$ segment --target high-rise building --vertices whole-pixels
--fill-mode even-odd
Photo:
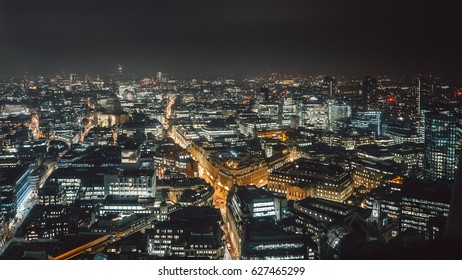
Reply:
[[[297,113],[297,106],[293,99],[290,97],[286,97],[281,99],[279,106],[279,117],[281,124],[281,126],[286,127],[292,126],[291,125],[293,117],[296,117]]]
[[[221,217],[219,209],[204,207],[198,207],[192,206],[177,211],[169,215],[170,219],[168,221],[156,222],[152,229],[147,230],[147,244],[148,254],[159,258],[180,259],[222,259],[224,254],[223,232],[220,226]]]
[[[456,155],[460,155],[462,150],[462,114],[460,111],[457,117],[458,121],[458,123],[456,127]]]
[[[344,104],[339,104],[331,103],[333,104],[329,104],[329,130],[334,130],[335,124],[336,121],[343,118],[347,118],[351,117],[351,106]]]
[[[356,128],[360,128],[367,129],[375,133],[376,136],[382,135],[382,123],[381,125],[382,113],[379,111],[361,111],[356,113],[355,117],[351,120],[351,126]]]
[[[421,109],[420,112],[419,122],[418,129],[419,136],[421,140],[422,144],[424,142],[425,138],[425,118],[426,114],[430,112],[430,110],[425,109]]]
[[[370,110],[373,110],[376,106],[378,98],[377,93],[377,82],[376,78],[370,76],[366,76],[363,81],[362,87],[363,93],[363,97],[366,104],[366,108]]]
[[[252,260],[265,259],[308,259],[310,250],[308,241],[305,236],[287,232],[278,227],[275,222],[279,218],[277,213],[281,211],[279,204],[275,203],[276,199],[268,192],[254,186],[240,187],[234,186],[231,190],[227,199],[226,226],[229,234],[230,240],[237,252],[240,259]],[[315,247],[311,245],[311,250]]]
[[[328,129],[329,115],[328,117],[329,110],[328,103],[324,99],[316,97],[317,96],[313,96],[308,99],[300,102],[299,102],[297,110],[298,114],[300,118],[300,126],[311,127],[318,129]]]
[[[157,72],[156,75],[156,81],[158,82],[162,82],[162,72]]]
[[[427,235],[429,234],[431,219],[437,217],[443,218],[443,228],[449,213],[451,192],[448,184],[439,182],[433,183],[426,183],[419,180],[413,180],[409,179],[404,181],[404,185],[402,189],[402,199],[401,204],[402,212],[400,229],[404,231],[411,229],[418,231]]]
[[[256,105],[256,110],[259,117],[272,119],[278,121],[279,119],[279,113],[280,107],[278,103],[274,102],[262,102],[257,104]]]
[[[425,179],[432,180],[442,179],[451,180],[455,178],[457,160],[456,149],[456,134],[457,118],[451,114],[435,113],[429,113],[426,115],[425,126],[425,144],[424,167],[424,175]]]
[[[412,96],[415,100],[415,109],[412,113],[413,117],[418,121],[420,116],[421,116],[422,110],[427,100],[426,99],[431,93],[432,89],[431,82],[423,76],[419,75],[418,77],[413,80],[412,91]]]
[[[24,205],[28,197],[32,191],[30,185],[30,169],[23,167],[20,166],[12,168],[0,168],[0,215],[4,215],[7,217],[14,217],[20,208],[25,206]]]
[[[331,97],[337,93],[337,84],[336,80],[332,77],[331,76],[328,76],[324,77],[322,85],[323,93]]]

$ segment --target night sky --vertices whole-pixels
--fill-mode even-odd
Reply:
[[[277,71],[332,74],[417,73],[462,74],[462,24],[460,0],[437,0],[433,1],[403,0],[337,0],[286,0],[282,1],[238,0],[219,1],[169,0],[158,1],[80,0],[65,1],[61,0],[0,0],[0,73],[51,73],[61,71],[81,73],[106,73],[115,72],[118,64],[122,64],[127,73],[151,73],[157,71],[185,73],[218,73],[264,71]]]

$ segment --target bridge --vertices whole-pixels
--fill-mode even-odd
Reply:
[[[151,226],[152,222],[158,219],[158,214],[151,214],[132,222],[126,226],[112,233],[105,235],[85,244],[82,245],[63,253],[51,259],[54,260],[66,260],[74,258],[81,254],[86,253],[97,253],[103,250],[107,245],[115,242],[132,234],[145,229]]]

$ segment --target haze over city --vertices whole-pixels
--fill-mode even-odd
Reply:
[[[136,74],[160,71],[193,74],[239,73],[272,71],[313,74],[346,75],[421,73],[430,74],[461,74],[459,63],[462,57],[460,46],[462,42],[458,14],[460,3],[454,0],[432,1],[365,1],[361,0],[345,1],[298,1],[241,1],[149,1],[140,0],[128,1],[91,1],[85,0],[72,3],[54,0],[36,1],[3,1],[0,13],[1,60],[0,73],[7,74],[37,73],[48,74],[61,72],[110,74],[117,64],[122,64],[131,73]]]
[[[462,83],[459,12],[457,1],[312,1],[137,1],[0,1],[0,260],[281,260],[408,259],[460,259],[462,228]],[[304,265],[285,267],[270,266],[251,271],[252,275],[304,275]],[[162,275],[173,275],[178,270],[165,268]]]

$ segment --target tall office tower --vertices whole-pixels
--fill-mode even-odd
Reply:
[[[424,166],[424,178],[430,180],[444,179],[451,180],[455,178],[457,160],[456,149],[456,128],[458,120],[455,116],[449,114],[437,113],[426,113],[425,128],[425,143]]]
[[[332,77],[328,76],[325,76],[323,80],[322,86],[323,92],[324,94],[329,96],[331,97],[335,94],[337,93],[337,84],[336,80]]]
[[[121,75],[123,74],[123,68],[119,63],[118,68],[118,74]]]
[[[372,110],[376,108],[377,103],[378,99],[377,92],[377,82],[376,78],[370,76],[366,76],[363,81],[362,87],[363,93],[364,102],[366,103],[365,106],[368,110]]]
[[[411,116],[415,121],[418,127],[418,130],[421,131],[421,124],[424,124],[424,122],[421,122],[420,119],[422,116],[422,110],[424,106],[426,101],[425,97],[429,96],[431,92],[431,85],[429,80],[419,75],[418,77],[413,80],[412,91],[412,96],[414,100],[415,98],[415,110],[413,111]]]
[[[348,118],[351,117],[351,106],[344,104],[340,104],[333,103],[329,104],[329,130],[335,130],[335,122],[340,119],[344,118]]]
[[[418,132],[421,144],[425,142],[425,126],[426,114],[430,112],[431,111],[426,109],[422,109],[421,108],[420,113],[418,128]]]
[[[462,115],[460,112],[458,115],[458,123],[456,129],[456,155],[460,155],[462,151]]]
[[[354,117],[352,118],[351,123],[352,127],[368,129],[374,132],[376,136],[382,135],[382,113],[379,111],[361,111],[356,113]]]
[[[290,127],[292,123],[292,119],[297,116],[297,105],[292,98],[293,97],[284,97],[280,99],[279,108],[279,119],[282,127]]]
[[[162,72],[157,72],[156,75],[156,81],[158,82],[162,82]]]

